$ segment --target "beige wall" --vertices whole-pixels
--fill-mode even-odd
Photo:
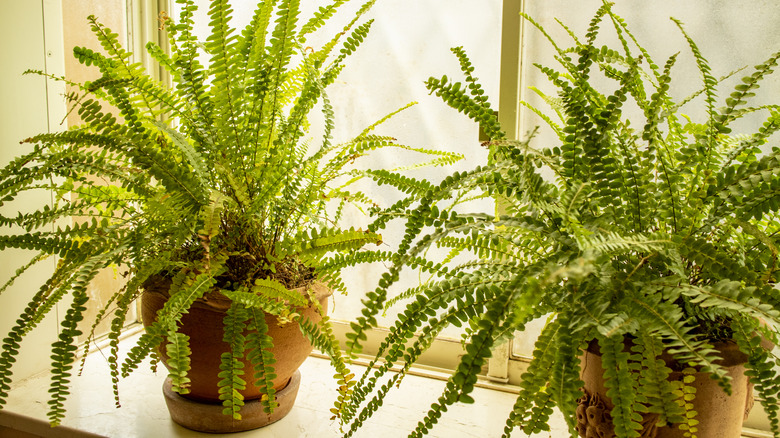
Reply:
[[[83,80],[90,78],[72,56],[72,46],[81,45],[97,49],[98,45],[90,33],[86,18],[92,12],[119,34],[124,35],[125,0],[0,0],[0,53],[4,54],[0,73],[0,166],[29,149],[29,145],[19,145],[20,140],[42,132],[61,130],[78,121],[71,119],[63,123],[66,111],[63,96],[65,90],[60,83],[46,80],[40,76],[21,74],[28,69],[42,70],[57,76],[67,75],[70,79]],[[24,339],[22,351],[14,368],[15,379],[22,379],[48,369],[51,344],[57,337],[60,317],[68,307],[64,302],[33,331]],[[56,260],[52,257],[25,274],[0,296],[0,338],[4,338],[33,295],[54,270]],[[105,296],[120,287],[110,268],[94,282],[89,291],[94,304],[85,317],[85,324],[91,324],[91,318],[105,301]],[[28,193],[22,198],[0,207],[0,212],[5,215],[14,215],[19,211],[31,211],[51,202],[51,195],[44,191]],[[0,252],[0,285],[4,282],[34,254],[30,252],[4,250]]]
[[[20,140],[39,133],[61,129],[58,125],[66,112],[61,96],[64,90],[41,76],[31,75],[21,76],[26,69],[42,70],[57,75],[64,74],[62,46],[61,11],[59,0],[0,0],[0,52],[3,56],[0,71],[0,165],[5,165],[16,156],[29,150],[31,146],[19,144]],[[41,263],[18,279],[15,284],[0,295],[0,338],[4,338],[41,284],[54,271],[54,258]],[[58,326],[56,315],[49,315],[23,341],[23,348],[13,369],[16,379],[24,378],[49,368],[50,344],[56,339]],[[30,211],[51,202],[47,191],[28,192],[12,203],[5,203],[0,209],[2,215],[14,215],[20,211]],[[0,251],[0,282],[5,283],[32,255],[32,251]]]

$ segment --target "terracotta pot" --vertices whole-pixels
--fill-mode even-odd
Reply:
[[[218,390],[220,357],[222,353],[230,351],[228,343],[223,342],[223,319],[231,301],[215,291],[197,301],[181,319],[180,331],[190,337],[191,367],[187,374],[191,380],[190,393],[180,396],[192,401],[214,405],[221,413],[221,403]],[[273,381],[274,388],[279,391],[286,387],[300,366],[314,348],[300,331],[297,323],[280,324],[275,316],[266,313],[265,320],[274,345],[271,350],[277,362],[273,365],[277,377]],[[168,299],[169,281],[152,281],[145,288],[142,298],[142,317],[145,325],[149,325]],[[257,407],[251,406],[251,401],[256,400],[258,405],[261,393],[250,381],[255,372],[248,360],[244,360],[244,378],[247,382],[247,388],[241,392],[247,404],[246,411],[260,411]],[[250,427],[252,420],[240,428],[207,430],[211,432],[235,431],[262,426],[277,420],[291,409],[296,396],[285,393],[285,399],[289,405],[276,408],[282,415],[274,415],[272,420]],[[323,309],[327,311],[328,297],[333,293],[327,286],[318,282],[310,286]],[[322,318],[313,306],[297,309],[296,312],[317,323]],[[176,417],[169,403],[176,398],[165,393],[173,419],[187,428],[204,430],[190,424],[182,424]],[[168,360],[164,344],[158,349],[164,364]],[[230,416],[224,416],[228,424],[235,423]],[[306,288],[298,288],[299,293],[305,294]]]
[[[741,438],[742,424],[753,405],[753,392],[752,387],[744,373],[747,356],[733,343],[717,343],[715,348],[723,359],[718,363],[724,367],[731,378],[732,396],[727,395],[711,377],[709,373],[699,372],[694,374],[695,379],[691,386],[696,388],[695,398],[693,402],[694,409],[697,413],[698,429],[696,436],[710,438]],[[582,438],[613,438],[614,434],[610,412],[613,406],[606,394],[601,357],[598,347],[594,340],[581,358],[581,375],[585,385],[577,410],[578,432]],[[680,430],[676,425],[659,428],[656,424],[657,414],[643,414],[643,429],[640,433],[642,438],[682,438],[685,431]],[[682,380],[683,376],[682,372],[674,372],[668,377],[672,380]],[[665,358],[669,364],[672,358]]]

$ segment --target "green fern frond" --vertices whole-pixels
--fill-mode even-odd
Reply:
[[[604,376],[607,394],[614,406],[611,412],[616,436],[625,437],[639,437],[641,428],[641,416],[637,413],[636,404],[637,383],[633,371],[637,371],[634,362],[630,362],[630,353],[624,350],[623,336],[598,339],[602,355],[602,362],[604,369]]]
[[[154,333],[148,330],[141,335],[135,345],[128,351],[127,356],[120,366],[120,371],[119,376],[123,378],[127,377],[134,370],[148,357],[152,354],[153,349],[157,348],[164,340],[164,336],[158,333]]]
[[[200,219],[203,224],[203,228],[198,231],[199,235],[198,237],[202,240],[202,244],[206,246],[206,253],[211,252],[208,247],[208,243],[219,234],[223,212],[225,208],[224,199],[218,193],[212,193],[209,205],[203,208],[200,212]]]
[[[715,157],[714,142],[714,136],[718,133],[724,131],[723,125],[717,120],[715,110],[716,96],[716,92],[715,88],[718,82],[711,74],[711,69],[707,61],[701,53],[693,40],[686,32],[681,21],[673,18],[671,19],[678,27],[687,41],[702,77],[705,95],[705,103],[707,108],[708,126],[704,156],[705,161],[704,168],[708,168]]]
[[[391,332],[380,345],[380,356],[384,351],[385,362],[380,364],[373,360],[371,366],[377,366],[376,371],[369,370],[357,381],[349,404],[342,406],[340,418],[343,422],[351,420],[356,413],[356,409],[379,382],[380,378],[388,372],[395,361],[403,357],[403,366],[399,371],[394,373],[390,379],[379,388],[377,392],[360,412],[346,436],[351,436],[365,419],[378,409],[382,400],[393,386],[397,386],[419,357],[433,342],[435,338],[446,325],[457,319],[466,320],[484,312],[491,303],[495,305],[497,292],[501,286],[479,285],[478,297],[466,307],[450,308],[435,317],[427,319],[427,315],[438,313],[447,304],[446,295],[455,291],[437,288],[427,291],[425,295],[410,304]],[[453,403],[451,399],[452,392],[447,395],[449,390],[445,388],[445,393],[432,407],[430,413],[431,417],[418,425],[418,432],[432,427],[446,406]],[[411,346],[406,347],[406,340],[414,335],[417,325],[421,324],[420,315],[426,315],[426,319],[417,339]],[[464,401],[468,401],[468,395],[462,395]],[[456,289],[460,287],[457,283],[453,285]]]
[[[755,297],[756,287],[746,287],[742,282],[724,279],[712,285],[704,287],[698,287],[691,285],[678,285],[682,293],[690,298],[692,303],[705,308],[715,306],[720,309],[729,310],[743,314],[747,314],[769,321],[780,322],[780,310],[764,302],[759,298]]]
[[[276,25],[273,30],[269,41],[270,45],[268,52],[273,58],[269,60],[270,68],[268,75],[270,81],[268,85],[271,95],[266,97],[266,103],[272,110],[267,123],[272,124],[276,122],[278,115],[277,109],[281,100],[280,91],[286,78],[285,70],[291,59],[295,46],[294,42],[295,28],[299,12],[299,0],[283,0],[278,4]],[[268,142],[272,142],[269,137]]]
[[[683,398],[677,402],[679,403],[685,412],[684,419],[678,426],[679,429],[685,431],[684,433],[694,438],[697,437],[696,432],[698,432],[697,424],[700,422],[696,419],[697,413],[694,409],[693,401],[695,400],[696,394],[696,388],[691,384],[694,382],[696,369],[688,367],[682,371],[683,376],[682,385]]]
[[[203,186],[208,186],[206,172],[203,166],[204,160],[196,150],[192,147],[187,138],[177,131],[169,127],[163,122],[153,121],[153,124],[170,138],[173,144],[179,149],[190,165],[198,179],[199,183]]]
[[[411,195],[420,196],[430,191],[433,187],[428,181],[411,178],[391,171],[381,170],[369,170],[361,172],[361,175],[367,176],[375,181],[379,185],[389,184],[403,192]]]
[[[719,252],[717,248],[709,242],[699,239],[693,237],[689,237],[678,241],[681,255],[703,267],[706,271],[711,272],[714,278],[724,278],[739,279],[750,284],[754,283],[756,279],[755,274],[738,265],[733,259],[727,256],[718,256]]]
[[[562,347],[556,351],[552,373],[550,377],[548,390],[556,404],[561,410],[566,418],[570,434],[576,435],[576,411],[577,401],[582,395],[581,388],[585,385],[580,379],[580,361],[578,357],[579,346],[575,339],[582,335],[568,322],[569,315],[561,314],[558,321],[562,328],[558,335],[558,341]],[[526,306],[515,305],[522,308]]]
[[[236,57],[232,56],[236,48],[237,36],[230,24],[233,12],[229,2],[222,0],[216,0],[210,4],[209,13],[211,32],[205,44],[206,52],[210,55],[209,66],[213,79],[210,96],[215,106],[225,110],[215,114],[213,122],[218,134],[219,141],[226,146],[234,144],[237,149],[241,142],[236,136],[238,132],[238,115],[241,110],[238,106],[240,89],[235,67]]]
[[[298,322],[302,332],[307,338],[313,346],[329,356],[331,364],[337,372],[334,376],[338,385],[338,396],[334,408],[330,410],[334,415],[333,419],[340,415],[341,410],[346,406],[351,396],[355,376],[348,367],[344,357],[341,353],[339,342],[334,334],[328,317],[324,315],[324,311],[315,297],[310,295],[310,300],[322,318],[318,324],[314,324],[309,320],[301,318]]]
[[[431,313],[435,314],[447,305],[449,300],[457,296],[462,296],[469,301],[467,314],[452,315],[459,319],[477,315],[472,305],[478,307],[477,301],[487,303],[494,299],[494,295],[484,295],[497,290],[489,287],[491,283],[482,283],[480,278],[474,277],[470,279],[454,279],[450,281],[434,284],[409,304],[393,326],[389,334],[383,341],[376,356],[356,385],[356,390],[353,395],[352,406],[360,404],[373,388],[378,377],[385,373],[394,362],[399,358],[406,346],[406,339],[411,338],[418,326],[422,325],[424,320],[428,320]],[[377,290],[368,293],[363,303],[373,312],[363,312],[363,317],[352,323],[353,333],[347,333],[347,353],[353,353],[361,348],[360,342],[364,340],[366,328],[376,324],[375,316],[380,310],[386,298],[388,285],[396,280],[385,273]],[[373,365],[381,360],[386,364],[376,371],[374,377],[369,378]],[[342,418],[348,422],[355,409],[348,409]],[[475,297],[461,292],[465,290],[474,290],[480,293]],[[374,296],[382,298],[378,301]]]
[[[340,70],[343,60],[354,53],[366,37],[374,21],[373,18],[360,25],[355,27],[347,38],[343,42],[342,47],[339,51],[339,56],[332,62],[332,67],[324,74],[328,81],[332,81]],[[355,24],[355,21],[354,21],[348,25],[346,30]],[[366,3],[367,4],[373,4],[374,0]],[[355,18],[356,19],[359,17],[359,13]]]
[[[566,64],[571,62],[571,60],[559,46],[555,40],[547,33],[546,29],[542,26],[530,16],[522,11],[520,15],[524,20],[532,24],[537,30],[541,32],[546,39],[553,47],[558,55],[558,59],[562,62]]]
[[[177,288],[172,287],[170,292],[171,296],[166,302],[164,306],[158,313],[155,325],[161,328],[174,328],[184,313],[191,307],[194,302],[212,289],[215,283],[215,274],[220,268],[216,264],[212,266],[213,271],[196,274],[192,273],[186,274],[186,278],[182,278],[182,284]]]
[[[287,301],[290,305],[297,306],[305,306],[307,302],[306,298],[299,293],[289,290],[277,281],[270,278],[264,279],[256,279],[252,289],[253,293],[274,299]]]
[[[321,257],[327,253],[335,251],[343,252],[358,249],[369,243],[375,244],[379,244],[383,241],[381,235],[370,231],[357,230],[351,229],[338,231],[325,229],[319,234],[313,231],[308,240],[301,239],[303,242],[297,253],[302,259],[307,260]]]
[[[301,27],[300,34],[302,39],[306,35],[315,31],[324,25],[330,17],[332,17],[336,12],[338,8],[349,0],[335,0],[334,2],[326,6],[320,6],[319,8],[309,20],[308,22]]]
[[[754,113],[763,110],[768,110],[770,114],[762,126],[754,133],[748,136],[733,135],[729,139],[734,146],[724,152],[724,162],[721,167],[723,169],[729,169],[734,160],[747,161],[747,157],[754,157],[761,153],[761,146],[765,144],[768,138],[773,134],[780,130],[780,114],[777,107],[773,106],[763,106],[761,107],[752,107],[737,111],[733,118],[741,117],[744,114]],[[726,145],[730,144],[727,140]]]
[[[641,319],[648,329],[660,334],[666,342],[667,350],[681,363],[698,366],[712,374],[712,378],[718,381],[719,385],[728,393],[730,393],[730,379],[726,374],[726,370],[716,363],[717,353],[712,346],[705,340],[696,339],[691,333],[691,327],[683,325],[682,314],[679,308],[665,303],[649,303],[635,298],[631,300],[637,304],[637,318]]]
[[[240,392],[246,388],[246,381],[242,378],[244,365],[242,361],[246,347],[246,339],[243,333],[246,327],[246,321],[250,317],[245,308],[239,304],[234,304],[227,310],[224,321],[223,341],[230,346],[230,352],[226,352],[221,355],[220,371],[217,377],[221,379],[218,383],[219,398],[222,402],[224,408],[222,412],[226,415],[231,415],[233,419],[238,420],[242,418],[239,412],[244,403],[244,399]]]
[[[2,344],[2,352],[0,352],[0,407],[6,403],[11,382],[12,366],[16,361],[16,357],[19,353],[20,343],[25,335],[37,325],[40,319],[34,315],[47,312],[41,312],[40,307],[47,307],[51,308],[54,304],[47,306],[45,298],[55,290],[62,287],[60,283],[73,274],[75,268],[69,265],[61,266],[50,279],[44,283],[17,320]],[[56,293],[57,300],[61,299],[64,293]],[[60,401],[65,397],[61,396]]]
[[[393,117],[402,112],[418,104],[419,103],[415,101],[413,101],[395,110],[384,116],[364,129],[356,138],[356,140],[364,138],[368,136],[370,132],[374,130],[380,125],[389,120]]]
[[[736,341],[740,345],[740,350],[748,355],[747,369],[745,373],[754,385],[756,391],[761,397],[761,403],[767,413],[773,435],[780,436],[780,386],[780,374],[777,367],[780,363],[780,359],[762,345],[762,337],[754,331],[754,325],[740,318],[733,326]]]
[[[458,82],[450,84],[447,77],[443,76],[440,80],[432,77],[427,80],[425,85],[428,90],[440,97],[450,106],[480,123],[483,128],[490,139],[496,140],[500,140],[506,137],[505,133],[501,130],[496,113],[490,107],[487,103],[482,101],[480,97],[476,98],[467,95],[465,89],[461,89],[462,84]]]
[[[464,75],[468,86],[469,92],[474,99],[478,102],[480,102],[489,108],[488,98],[485,94],[484,90],[477,80],[473,75],[475,70],[463,47],[456,47],[451,49],[451,51],[457,58],[459,62],[461,71]]]
[[[39,262],[49,257],[48,253],[42,252],[31,258],[29,262],[24,265],[16,270],[12,276],[0,287],[0,296],[6,290],[13,285],[16,280],[29,269],[34,266]]]
[[[121,367],[121,376],[125,377],[143,361],[163,340],[166,333],[171,330],[175,331],[182,316],[192,305],[195,301],[211,290],[216,282],[215,275],[221,269],[221,265],[224,261],[224,257],[215,257],[211,266],[212,271],[203,272],[198,274],[181,271],[175,278],[169,291],[170,297],[163,307],[159,310],[155,321],[146,327],[146,331],[131,349]]]
[[[553,120],[551,116],[545,114],[538,108],[525,101],[520,101],[520,103],[523,107],[527,108],[533,112],[539,117],[546,122],[547,125],[552,129],[559,139],[564,140],[564,134],[560,125]],[[545,95],[539,90],[532,86],[531,89],[553,108],[557,113],[559,119],[563,119],[563,116],[559,109],[561,103],[558,99],[553,99]]]
[[[638,392],[639,401],[646,407],[648,413],[660,415],[657,423],[660,428],[665,425],[683,422],[685,413],[678,402],[683,396],[682,386],[681,382],[668,380],[672,371],[660,357],[664,351],[662,341],[646,332],[640,332],[635,341],[636,345],[632,347],[632,354],[641,355],[641,368],[639,369]]]
[[[138,288],[141,283],[147,279],[143,273],[134,279],[128,282],[124,292],[116,300],[116,309],[113,313],[113,318],[110,323],[110,330],[108,334],[109,348],[109,354],[107,360],[112,383],[112,389],[116,407],[120,407],[119,390],[118,386],[120,373],[119,364],[119,340],[126,318],[126,316],[138,292]]]
[[[553,372],[554,349],[547,348],[557,338],[560,328],[558,324],[554,322],[546,325],[535,343],[533,357],[526,372],[521,376],[520,391],[505,426],[503,437],[509,437],[513,429],[519,426],[524,433],[531,434],[550,430],[549,419],[553,412],[553,403],[552,393],[546,389]]]
[[[70,372],[76,359],[76,351],[75,338],[83,333],[76,327],[83,318],[83,313],[86,309],[85,304],[88,300],[86,293],[82,290],[74,292],[73,301],[62,322],[61,331],[56,342],[52,346],[52,358],[51,383],[49,391],[51,397],[47,403],[49,407],[47,415],[50,423],[54,426],[59,425],[65,414],[64,401],[69,394]]]
[[[226,290],[219,291],[232,301],[243,305],[248,308],[262,311],[271,314],[285,318],[289,313],[289,309],[285,302],[269,297],[266,293],[274,287],[279,287],[275,284],[270,284],[270,287],[259,286],[257,289],[250,292],[243,290],[232,291]],[[285,292],[280,292],[274,289],[271,295],[279,296],[283,293],[291,295],[289,291]]]
[[[172,390],[180,394],[185,394],[189,393],[189,383],[192,381],[186,376],[190,368],[190,357],[191,351],[189,347],[189,340],[188,336],[182,333],[171,330],[167,335],[165,348],[168,357],[167,366],[169,371],[168,378],[170,378],[172,383]]]
[[[261,402],[264,412],[270,413],[280,405],[276,400],[275,395],[276,391],[273,385],[273,380],[276,376],[273,366],[276,360],[272,352],[270,351],[273,346],[273,339],[267,334],[268,327],[265,321],[265,315],[254,308],[248,308],[247,311],[249,316],[247,327],[249,331],[246,337],[247,360],[252,364],[254,371],[252,378],[253,385],[258,388],[262,395]]]
[[[759,84],[765,77],[773,72],[780,58],[780,51],[772,55],[765,61],[761,64],[755,66],[753,74],[742,78],[742,83],[735,86],[735,91],[731,93],[729,98],[726,99],[726,107],[721,110],[719,117],[724,125],[735,118],[734,115],[736,108],[747,103],[747,99],[759,88]]]
[[[658,238],[661,236],[646,236],[638,233],[629,238],[621,236],[614,232],[606,232],[604,233],[596,234],[582,240],[580,246],[581,250],[586,251],[596,251],[605,253],[634,251],[650,253],[656,251],[661,251],[673,244],[671,239]]]

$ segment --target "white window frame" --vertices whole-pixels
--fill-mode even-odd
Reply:
[[[166,13],[172,10],[172,0],[126,0],[126,24],[128,45],[127,50],[133,53],[135,57],[134,61],[143,63],[147,71],[153,78],[167,82],[167,73],[163,71],[162,67],[155,67],[153,59],[148,54],[145,49],[146,42],[156,42],[165,51],[169,45],[161,26],[160,18],[161,14]]]

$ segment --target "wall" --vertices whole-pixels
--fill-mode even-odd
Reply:
[[[76,45],[87,46],[97,50],[99,46],[89,30],[86,19],[89,14],[94,14],[122,36],[125,32],[124,20],[125,0],[44,0],[28,1],[0,0],[0,43],[3,55],[0,86],[0,164],[4,165],[16,156],[30,149],[29,145],[19,145],[20,140],[42,132],[62,130],[79,122],[73,113],[65,120],[64,88],[62,84],[36,75],[21,75],[26,69],[34,69],[80,81],[94,78],[94,73],[87,73],[73,58],[71,48]],[[16,379],[24,378],[49,368],[50,344],[57,339],[59,317],[67,308],[65,303],[54,310],[26,339],[18,362],[14,369]],[[53,257],[39,264],[17,280],[13,286],[0,295],[0,336],[4,337],[31,297],[54,269],[57,260]],[[120,286],[113,269],[106,269],[87,289],[92,303],[85,315],[84,332],[88,330],[93,317],[104,304],[108,295]],[[29,211],[51,202],[51,194],[45,191],[36,191],[0,207],[0,214],[13,216],[20,211]],[[0,281],[4,282],[31,257],[33,253],[5,250],[0,253]],[[106,328],[107,322],[98,328],[98,333]]]
[[[0,70],[0,165],[5,165],[16,156],[30,149],[30,145],[19,145],[20,140],[38,133],[61,129],[59,123],[64,115],[64,103],[61,96],[64,89],[38,75],[21,75],[26,69],[35,69],[58,75],[64,74],[62,45],[61,10],[59,1],[34,1],[0,0],[0,51],[3,55],[3,66]],[[0,295],[0,337],[4,337],[44,279],[53,272],[55,260],[50,259],[41,263],[18,279],[15,284]],[[24,378],[48,368],[49,346],[57,337],[57,325],[55,319],[50,317],[40,323],[38,328],[30,333],[23,344],[24,349],[14,368],[16,379]],[[51,202],[49,193],[44,191],[29,192],[24,198],[0,206],[0,215],[14,215],[19,211],[28,211]],[[28,252],[4,250],[0,254],[0,281],[5,282],[33,254]]]

